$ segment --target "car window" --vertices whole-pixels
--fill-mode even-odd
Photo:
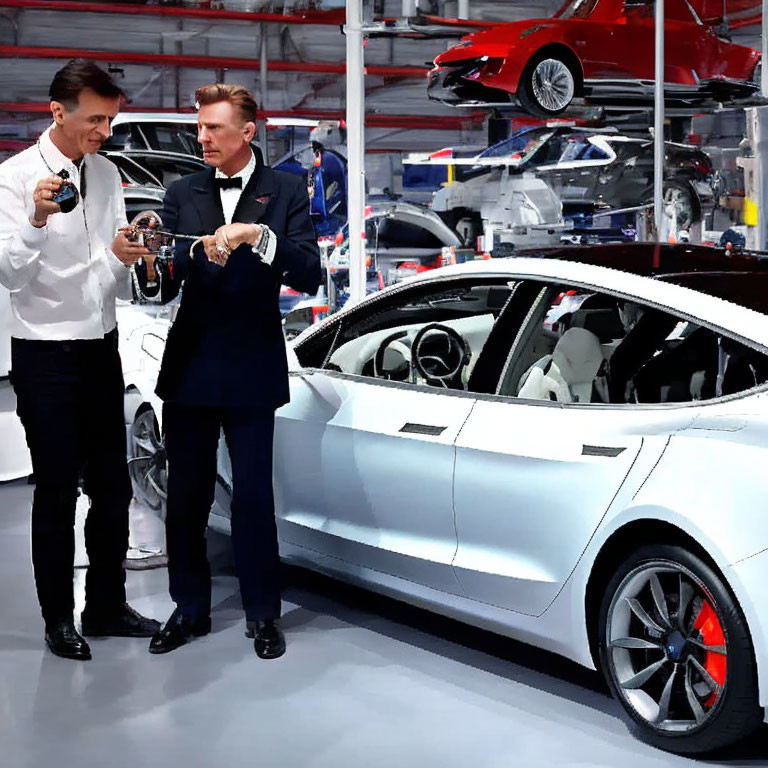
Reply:
[[[745,391],[768,382],[768,357],[734,339],[671,313],[609,295],[561,286],[548,286],[541,289],[538,299],[512,347],[498,389],[500,395],[568,403],[629,404],[651,404],[701,401]]]
[[[296,352],[303,365],[369,378],[473,392],[473,374],[494,328],[513,292],[507,278],[467,281],[401,290],[352,312],[326,328],[325,333],[307,345],[297,347]]]
[[[554,131],[526,131],[507,138],[488,148],[479,155],[480,158],[507,158],[521,164],[530,160],[536,151],[549,140]]]
[[[577,18],[586,18],[593,12],[598,3],[598,0],[569,0],[560,10],[555,16],[560,19]]]

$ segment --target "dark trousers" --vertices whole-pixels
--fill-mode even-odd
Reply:
[[[62,619],[72,619],[74,606],[73,583],[75,506],[80,482],[91,501],[85,527],[85,541],[90,564],[86,575],[86,600],[90,610],[109,611],[125,601],[125,575],[123,563],[128,543],[128,509],[132,493],[126,460],[126,444],[123,405],[124,386],[116,330],[97,340],[35,341],[12,338],[12,381],[17,399],[17,412],[25,429],[35,480],[32,514],[32,558],[38,596],[44,620],[49,623]]]
[[[166,526],[170,595],[181,610],[195,620],[209,616],[211,608],[211,577],[206,551],[205,531],[214,496],[217,471],[217,451],[220,431],[223,427],[232,466],[231,534],[234,557],[246,619],[253,621],[280,617],[279,558],[272,483],[274,411],[249,408],[221,408],[166,402],[163,408],[163,428],[168,461],[168,489]]]

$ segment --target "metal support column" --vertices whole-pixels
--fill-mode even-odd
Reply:
[[[657,240],[661,238],[663,219],[663,181],[665,156],[664,133],[664,27],[664,0],[655,0],[655,90],[654,113],[654,218]]]
[[[268,76],[268,55],[267,32],[266,24],[259,24],[260,30],[260,66],[259,70],[260,82],[260,105],[263,111],[267,112]],[[258,131],[258,141],[261,149],[265,164],[270,165],[268,153],[266,123],[266,119],[259,122]]]
[[[761,85],[761,95],[764,97],[768,96],[768,0],[762,0],[762,47],[761,70],[760,87]]]
[[[362,0],[347,0],[345,33],[346,37],[346,111],[348,166],[349,273],[350,277],[350,304],[355,304],[365,296],[366,274],[364,234],[365,178],[364,153],[364,69],[362,11]]]

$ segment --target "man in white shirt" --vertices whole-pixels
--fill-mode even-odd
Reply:
[[[126,602],[123,564],[128,540],[128,508],[132,493],[127,469],[123,415],[123,385],[115,316],[115,297],[130,297],[129,266],[148,251],[129,242],[120,228],[127,224],[120,180],[115,167],[96,153],[109,136],[111,120],[118,114],[121,92],[108,74],[88,60],[72,60],[55,74],[50,89],[53,123],[34,145],[0,165],[0,282],[11,291],[12,382],[31,455],[36,484],[32,512],[32,555],[37,591],[45,626],[45,641],[54,655],[81,660],[91,659],[89,645],[75,629],[73,583],[75,506],[80,478],[91,502],[84,532],[90,565],[86,577],[86,605],[81,618],[83,635],[150,637],[160,624],[137,614]],[[53,199],[66,189],[65,173],[77,204],[70,210]]]
[[[151,642],[150,653],[168,653],[211,630],[211,577],[206,555],[205,530],[215,490],[217,444],[223,428],[232,464],[232,544],[248,629],[258,657],[271,660],[284,654],[286,643],[278,622],[281,611],[278,546],[272,484],[274,410],[289,399],[287,361],[278,300],[281,282],[306,293],[315,293],[321,280],[320,259],[304,179],[265,167],[252,149],[257,109],[251,93],[241,85],[215,84],[198,89],[198,137],[208,169],[185,177],[168,187],[161,218],[170,230],[203,237],[191,253],[188,244],[176,243],[173,276],[185,280],[180,309],[169,332],[156,392],[164,400],[163,423],[169,468],[166,522],[170,593],[177,607]]]

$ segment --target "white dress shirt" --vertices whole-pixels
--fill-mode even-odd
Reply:
[[[45,226],[36,229],[28,222],[35,209],[32,195],[38,181],[66,169],[74,185],[80,190],[80,170],[54,144],[49,135],[52,126],[41,135],[38,143],[0,164],[0,283],[10,290],[12,314],[11,336],[35,340],[99,339],[116,327],[115,297],[130,298],[129,271],[110,249],[118,228],[127,225],[121,182],[117,170],[110,161],[100,155],[87,155],[83,160],[87,196],[71,212],[51,214]]]
[[[227,224],[232,223],[232,219],[243,190],[247,185],[256,167],[256,159],[252,152],[249,162],[242,170],[230,177],[227,176],[217,168],[215,174],[216,178],[242,178],[242,188],[231,188],[219,190],[223,213]],[[272,264],[276,249],[276,236],[269,230],[271,235],[268,243],[266,252],[260,256],[265,263]],[[269,229],[266,225],[258,225]]]

